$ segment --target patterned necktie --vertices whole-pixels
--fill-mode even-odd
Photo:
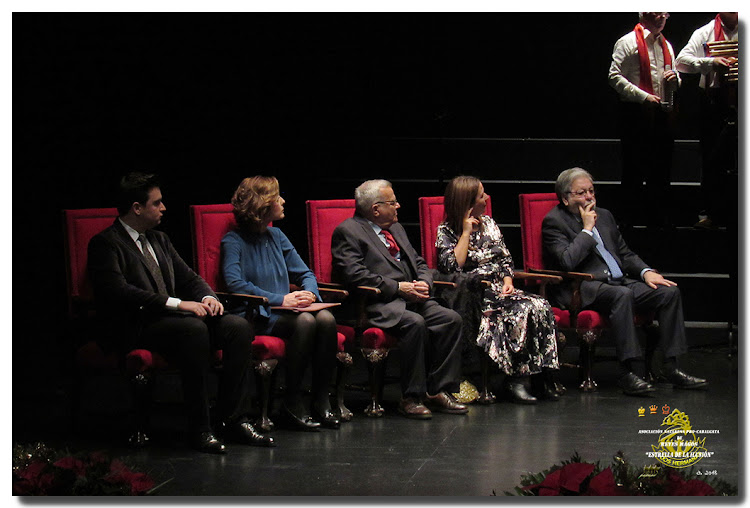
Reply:
[[[623,274],[618,264],[610,252],[605,247],[602,239],[596,227],[593,227],[593,236],[597,243],[597,249],[604,259],[609,269],[611,279],[619,279],[623,277]]]
[[[158,264],[148,248],[148,241],[145,236],[142,234],[137,238],[141,245],[145,261],[148,268],[155,280],[159,294],[169,296],[162,273]]]
[[[400,249],[390,231],[383,229],[382,232],[387,242],[387,248],[390,254],[395,258]]]

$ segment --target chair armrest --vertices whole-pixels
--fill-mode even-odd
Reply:
[[[533,273],[520,271],[516,271],[514,274],[514,278],[525,280],[537,280],[544,283],[551,283],[556,284],[562,282],[563,276],[537,272],[538,273]]]
[[[327,303],[336,302],[340,302],[344,300],[349,296],[349,292],[343,289],[322,287],[319,286],[319,292],[323,301]]]
[[[434,280],[433,285],[436,289],[455,288],[457,287],[457,284],[453,282],[446,281]]]
[[[265,297],[254,295],[243,294],[222,292],[216,292],[216,294],[220,300],[229,301],[241,301],[246,303],[249,305],[257,307],[263,305],[268,305],[268,299]]]
[[[564,279],[570,279],[574,280],[577,279],[583,281],[594,280],[594,276],[590,273],[576,272],[571,272],[552,270],[530,268],[528,272],[540,274],[545,274],[562,277]]]

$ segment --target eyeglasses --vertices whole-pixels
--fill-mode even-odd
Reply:
[[[388,201],[379,201],[374,203],[377,204],[387,204],[394,207],[400,203],[396,200],[390,200]]]
[[[568,192],[568,194],[574,195],[580,197],[582,197],[588,193],[592,195],[593,197],[595,194],[595,190],[592,188],[588,189],[587,189],[574,192]]]

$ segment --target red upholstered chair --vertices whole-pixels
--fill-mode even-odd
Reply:
[[[444,196],[439,196],[419,197],[419,214],[422,255],[430,268],[437,269],[438,262],[436,244],[438,226],[445,220],[444,205]],[[480,389],[478,403],[487,404],[495,402],[495,397],[489,390],[488,384],[489,372],[489,359],[487,355],[481,353],[480,358],[481,385]],[[540,294],[544,297],[546,284],[551,283],[558,283],[562,281],[562,277],[540,274],[533,274],[516,270],[515,275],[516,280],[536,281],[540,288]],[[486,214],[492,217],[491,199],[489,195],[486,204]],[[564,343],[564,337],[558,340],[560,349]],[[487,281],[483,281],[486,288],[491,284]]]
[[[590,310],[581,310],[580,283],[586,280],[593,280],[593,275],[587,273],[546,270],[543,259],[542,222],[547,213],[559,203],[555,193],[519,194],[521,229],[524,267],[529,272],[559,275],[573,284],[573,298],[569,309],[553,308],[558,319],[558,326],[563,329],[573,330],[580,340],[580,357],[581,389],[585,391],[596,391],[597,385],[592,376],[592,369],[596,342],[600,338],[602,331],[609,326],[607,319],[596,311]],[[637,314],[634,319],[637,326],[651,325],[654,318],[653,314]],[[647,370],[650,365],[651,352],[647,347]]]
[[[241,299],[255,306],[268,304],[267,298],[254,295],[240,295],[225,292],[221,268],[221,259],[220,246],[222,237],[236,225],[232,204],[217,204],[213,205],[191,205],[191,219],[193,242],[194,265],[196,270],[223,300]],[[258,383],[259,398],[261,402],[261,418],[257,425],[266,432],[273,428],[273,424],[268,415],[271,396],[271,386],[274,372],[279,360],[285,358],[285,342],[279,337],[267,335],[256,335],[252,345],[253,363]],[[339,350],[343,350],[346,334],[338,333]]]
[[[133,401],[131,420],[132,431],[127,442],[133,446],[143,446],[148,442],[147,432],[150,410],[152,381],[155,373],[169,368],[163,357],[146,349],[134,349],[123,357],[115,352],[105,353],[96,342],[95,329],[90,326],[95,316],[92,290],[87,273],[87,262],[88,244],[91,238],[111,225],[118,214],[116,208],[100,208],[96,209],[63,210],[63,221],[68,294],[68,314],[75,333],[75,348],[74,359],[76,383],[73,399],[73,418],[79,418],[80,386],[86,376],[119,373],[125,376],[132,390]]]
[[[397,345],[397,339],[380,328],[368,326],[364,306],[366,298],[370,295],[380,293],[377,288],[361,287],[352,297],[357,299],[359,310],[356,322],[340,323],[339,330],[358,338],[360,349],[367,362],[371,397],[371,401],[365,410],[366,416],[381,417],[385,411],[381,406],[385,368],[389,351]],[[306,207],[310,266],[317,278],[319,285],[334,288],[343,289],[340,285],[331,282],[332,263],[331,244],[332,233],[339,224],[354,215],[355,203],[354,199],[339,199],[337,200],[307,200]]]

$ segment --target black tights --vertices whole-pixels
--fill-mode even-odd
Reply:
[[[301,393],[304,376],[308,364],[312,362],[312,403],[320,413],[331,409],[328,390],[335,366],[337,347],[337,334],[335,317],[328,311],[323,310],[316,312],[282,313],[269,334],[283,338],[286,343],[286,391],[284,405],[297,416],[307,414],[303,407]]]

